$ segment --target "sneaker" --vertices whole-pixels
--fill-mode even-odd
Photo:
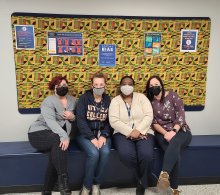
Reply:
[[[172,191],[172,195],[180,195],[181,191],[180,191],[177,189],[171,189]]]
[[[136,189],[136,195],[144,195],[145,193],[145,188],[140,184],[139,183]]]
[[[92,191],[91,195],[101,195],[100,189],[100,185],[93,185],[92,187]]]
[[[89,195],[90,194],[90,190],[89,190],[84,186],[83,186],[79,194],[80,195]]]
[[[170,184],[169,179],[169,174],[167,172],[161,171],[157,185],[158,188],[162,190],[167,190],[165,189],[169,188]]]

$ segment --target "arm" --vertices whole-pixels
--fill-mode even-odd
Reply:
[[[41,107],[41,113],[46,123],[51,130],[55,133],[59,135],[61,141],[68,140],[69,140],[69,136],[67,134],[63,129],[58,123],[56,120],[56,116],[55,109],[54,105],[47,99],[45,99],[42,104]]]
[[[141,94],[140,98],[140,102],[143,114],[143,118],[141,124],[140,122],[136,128],[142,135],[145,135],[147,133],[146,130],[149,130],[151,126],[153,118],[153,110],[150,102],[147,98],[146,96]]]
[[[177,131],[186,123],[185,120],[185,114],[183,101],[181,99],[176,93],[174,93],[173,98],[173,102],[176,118],[174,122],[174,127]]]
[[[121,120],[120,115],[122,111],[120,108],[120,103],[114,98],[113,98],[110,104],[109,111],[109,120],[110,124],[112,127],[114,129],[127,137],[129,137],[129,136],[131,133],[133,129],[128,125],[126,124],[122,121]],[[126,115],[127,117],[127,112]]]
[[[109,123],[109,118],[108,115],[104,123],[104,125],[105,125],[103,130],[101,132],[101,136],[106,138],[110,136],[112,132],[112,129]],[[109,109],[110,102],[110,98],[108,95],[106,110],[108,108]]]
[[[91,140],[95,139],[95,137],[87,122],[87,118],[86,117],[87,111],[86,107],[87,105],[85,101],[85,97],[83,96],[81,96],[78,101],[76,107],[76,117],[77,125],[81,134],[85,136],[87,139]]]

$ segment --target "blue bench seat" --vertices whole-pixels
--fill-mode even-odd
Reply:
[[[0,142],[0,171],[1,175],[0,180],[0,194],[7,193],[24,192],[41,191],[44,179],[44,175],[46,168],[48,159],[46,154],[39,152],[35,149],[26,141],[22,142]],[[216,183],[220,183],[220,135],[194,135],[192,141],[189,146],[183,151],[182,156],[180,174],[180,184],[193,184]],[[130,169],[123,165],[120,161],[116,150],[112,148],[108,165],[105,176],[103,187],[130,187],[135,186],[135,178]],[[80,150],[75,141],[72,141],[68,151],[68,167],[71,189],[73,190],[77,190],[81,188],[84,173],[85,159],[85,154]],[[155,147],[155,151],[152,171],[154,175],[158,175],[161,169],[163,155],[161,150]],[[152,186],[156,184],[156,178],[152,176],[150,185]]]

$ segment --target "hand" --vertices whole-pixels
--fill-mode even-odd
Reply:
[[[68,139],[66,140],[61,141],[59,147],[61,147],[61,151],[62,149],[63,151],[67,150],[67,149],[69,145],[69,140]]]
[[[129,136],[131,139],[136,139],[140,136],[140,132],[137,130],[135,129],[134,128]]]
[[[164,136],[164,139],[168,142],[177,134],[173,131],[168,131],[170,132],[166,132]]]
[[[63,114],[64,119],[69,120],[74,120],[75,119],[75,115],[70,111],[64,111]]]
[[[147,139],[147,134],[145,135],[140,134],[139,138],[142,139],[148,140]]]
[[[98,140],[98,143],[100,149],[103,145],[107,144],[106,143],[106,138],[102,136],[100,136]]]
[[[91,140],[91,141],[96,148],[99,149],[99,143],[97,139],[95,138]]]

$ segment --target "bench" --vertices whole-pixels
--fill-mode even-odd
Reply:
[[[26,140],[21,142],[4,142],[0,143],[0,194],[7,193],[30,192],[41,191],[43,185],[45,172],[48,160],[47,155],[39,152],[35,149]],[[180,177],[180,184],[197,184],[220,183],[220,135],[194,135],[191,143],[182,154]],[[131,170],[124,166],[120,161],[116,150],[112,148],[108,165],[108,169],[106,171],[103,185],[102,188],[111,187],[134,187],[136,182]],[[85,158],[85,154],[80,150],[75,141],[72,141],[68,151],[68,167],[70,182],[70,186],[72,190],[78,190],[81,188],[84,172]],[[152,172],[158,176],[161,168],[162,160],[162,151],[155,146],[155,151]],[[156,180],[153,176],[150,185],[153,186],[156,184]]]

